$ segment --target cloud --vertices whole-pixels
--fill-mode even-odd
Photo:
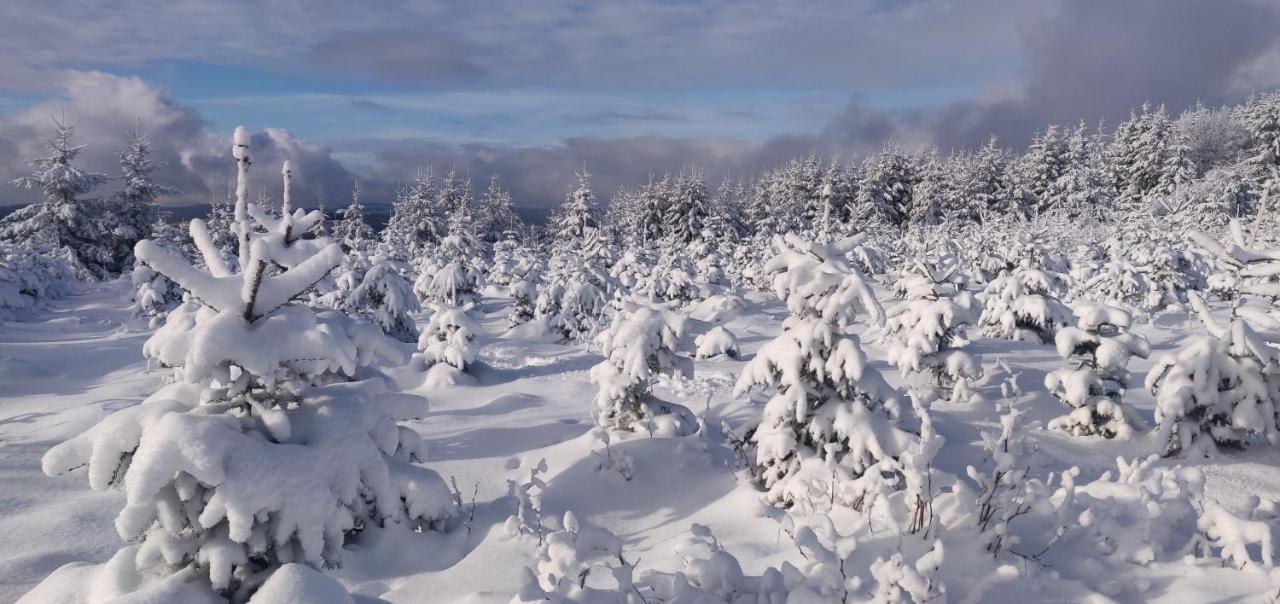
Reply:
[[[372,111],[391,111],[390,107],[382,103],[367,99],[354,99],[348,102],[349,107],[356,109]]]
[[[230,135],[210,132],[207,123],[196,111],[175,101],[164,91],[136,77],[125,77],[99,72],[65,72],[62,95],[0,121],[0,151],[6,159],[0,162],[0,177],[5,183],[27,172],[23,160],[45,154],[43,142],[53,131],[52,117],[76,123],[75,143],[85,147],[80,160],[84,168],[114,176],[119,173],[118,154],[135,125],[140,125],[152,142],[154,160],[166,164],[156,178],[181,189],[181,195],[166,201],[171,204],[207,203],[211,195],[222,197],[234,177],[234,165],[229,156]],[[298,175],[299,199],[314,199],[322,190],[332,199],[345,199],[356,177],[334,158],[328,147],[298,139],[284,130],[269,128],[253,136],[254,160],[250,187],[279,199],[281,163],[290,159]],[[37,201],[37,193],[10,187],[0,199],[3,204]],[[111,184],[96,193],[105,194],[114,189]]]
[[[316,43],[310,50],[308,59],[310,63],[323,69],[336,69],[357,74],[370,74],[390,82],[435,85],[477,81],[486,77],[487,71],[469,58],[477,53],[475,46],[465,39],[448,32],[417,29],[377,30],[340,33]]]
[[[822,131],[819,138],[834,147],[859,150],[882,140],[932,141],[944,150],[980,145],[993,134],[1012,147],[1024,145],[1033,133],[1051,123],[1072,124],[1080,120],[1116,123],[1145,101],[1165,104],[1175,113],[1199,100],[1212,104],[1238,101],[1269,81],[1259,65],[1280,64],[1280,46],[1274,33],[1280,30],[1280,4],[1238,0],[1132,0],[1120,3],[1107,0],[1066,0],[1055,14],[1024,29],[1026,67],[1018,85],[991,89],[985,98],[966,99],[929,108],[878,109],[855,97]]]

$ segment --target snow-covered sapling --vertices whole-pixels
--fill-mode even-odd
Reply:
[[[428,387],[448,386],[457,384],[471,367],[475,360],[476,348],[475,339],[480,329],[463,308],[442,306],[434,311],[418,341],[418,352],[413,356],[420,369],[427,372],[425,383]]]
[[[143,347],[145,356],[173,369],[175,381],[136,406],[116,412],[86,432],[51,449],[43,459],[43,471],[54,476],[87,465],[90,484],[96,491],[123,485],[126,503],[115,524],[121,538],[139,543],[121,550],[109,565],[112,588],[130,592],[182,569],[195,569],[189,580],[212,592],[243,602],[273,570],[293,561],[318,568],[338,564],[344,546],[363,528],[399,525],[414,529],[436,527],[456,514],[447,488],[438,475],[411,462],[423,458],[423,442],[416,432],[399,427],[368,398],[383,387],[380,381],[353,382],[379,359],[397,360],[399,353],[376,328],[333,311],[318,311],[294,301],[341,262],[342,248],[326,239],[302,239],[319,214],[285,210],[277,220],[245,202],[249,136],[238,128],[233,153],[240,167],[235,229],[239,243],[239,270],[225,264],[202,221],[191,222],[191,233],[209,270],[196,269],[181,255],[145,240],[136,245],[137,259],[189,291],[193,303],[179,307]]]
[[[536,536],[539,544],[543,542],[546,530],[542,521],[542,494],[548,486],[539,475],[547,473],[548,468],[544,458],[540,462],[529,470],[529,480],[519,483],[508,479],[508,495],[516,499],[516,513],[506,519],[504,529],[509,537],[516,537],[522,535]]]
[[[1194,339],[1176,353],[1159,358],[1148,375],[1146,386],[1155,394],[1157,434],[1167,456],[1186,452],[1209,456],[1218,447],[1242,448],[1255,439],[1273,445],[1280,444],[1280,320],[1274,314],[1275,302],[1280,299],[1280,288],[1274,281],[1280,270],[1279,249],[1251,249],[1240,224],[1232,219],[1229,230],[1229,248],[1200,233],[1191,233],[1191,241],[1220,261],[1230,275],[1231,309],[1229,320],[1223,325],[1212,317],[1204,300],[1192,291],[1187,294],[1210,335]],[[1267,309],[1245,304],[1257,297],[1266,301]]]
[[[348,293],[344,308],[378,325],[386,335],[403,342],[415,342],[419,336],[418,329],[410,313],[418,311],[420,307],[408,281],[397,269],[396,263],[390,257],[374,257],[370,268],[364,274],[358,285]]]
[[[722,355],[732,359],[737,359],[739,355],[739,346],[737,337],[722,325],[717,325],[695,339],[695,357],[700,358],[707,358]]]
[[[971,382],[981,376],[981,366],[974,356],[961,348],[965,342],[965,329],[977,319],[978,310],[973,298],[965,288],[954,263],[913,263],[907,267],[895,288],[906,298],[888,312],[885,328],[889,359],[906,378],[925,388],[938,390],[944,398],[962,403],[971,397]]]
[[[1121,308],[1099,304],[1081,303],[1075,307],[1077,326],[1064,328],[1056,336],[1056,350],[1071,366],[1046,374],[1045,388],[1074,411],[1051,421],[1048,427],[1081,436],[1098,435],[1107,438],[1130,435],[1137,416],[1121,399],[1129,381],[1127,365],[1131,356],[1146,358],[1150,355],[1150,345],[1144,337],[1129,331],[1132,316]]]
[[[764,345],[740,375],[734,391],[739,397],[758,385],[776,390],[765,406],[762,421],[751,437],[757,447],[753,473],[771,503],[787,506],[809,500],[814,485],[825,485],[830,499],[845,505],[861,506],[864,493],[856,480],[880,461],[897,458],[917,440],[899,425],[905,419],[899,395],[869,363],[857,337],[847,330],[862,313],[878,324],[883,321],[883,311],[861,273],[845,257],[860,241],[853,238],[829,245],[808,242],[790,235],[774,238],[778,254],[761,268],[772,278],[775,292],[791,312],[776,339]]]
[[[978,322],[988,335],[1007,339],[1046,342],[1051,342],[1060,327],[1069,324],[1071,317],[1070,309],[1058,298],[1066,290],[1057,274],[1023,266],[1011,272],[1004,271],[989,283],[985,291],[984,310]]]
[[[688,375],[690,362],[675,353],[675,348],[683,335],[687,319],[682,315],[665,307],[623,300],[609,327],[595,339],[606,359],[591,369],[591,380],[597,387],[594,416],[598,426],[610,430],[631,431],[644,430],[651,434],[686,435],[695,432],[697,422],[688,409],[680,405],[659,399],[651,393],[652,382],[659,374],[674,375]]]
[[[623,557],[621,539],[605,528],[580,521],[571,510],[563,515],[562,529],[548,534],[545,542],[536,551],[534,568],[526,568],[522,583],[513,601],[522,603],[545,602],[592,602],[619,601],[631,603],[634,589],[634,565]]]

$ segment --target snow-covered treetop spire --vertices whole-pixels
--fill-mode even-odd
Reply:
[[[320,217],[319,212],[287,214],[276,220],[246,201],[248,166],[250,162],[247,132],[241,126],[235,131],[233,153],[238,163],[238,173],[235,229],[240,241],[240,273],[233,273],[223,260],[204,222],[198,219],[191,222],[191,234],[208,268],[208,272],[196,268],[180,255],[149,240],[140,241],[135,248],[137,258],[180,285],[206,306],[218,312],[232,311],[251,324],[288,303],[340,264],[343,255],[340,246],[325,239],[301,240],[294,237],[305,232]],[[250,214],[267,232],[254,235]],[[282,267],[284,271],[268,275],[268,267]],[[285,181],[290,178],[286,163]]]
[[[281,211],[282,216],[287,215],[291,212],[291,186],[293,173],[290,161],[285,160],[282,166],[283,188],[282,206]]]
[[[233,228],[237,236],[237,254],[240,268],[243,272],[248,266],[250,229],[248,223],[248,171],[251,163],[250,154],[250,137],[247,130],[243,126],[239,126],[234,130],[232,154],[237,162],[236,200],[234,216],[235,224]]]

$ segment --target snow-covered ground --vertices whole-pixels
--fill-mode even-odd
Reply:
[[[518,589],[525,567],[532,564],[537,540],[511,537],[504,525],[517,506],[510,489],[545,459],[542,517],[552,526],[568,510],[585,522],[606,527],[622,539],[624,557],[641,569],[678,570],[682,562],[675,546],[695,523],[707,526],[750,576],[803,558],[736,460],[721,428],[739,429],[760,417],[762,397],[733,397],[731,390],[740,370],[779,329],[786,311],[771,295],[751,293],[746,310],[725,325],[739,338],[741,358],[697,359],[693,379],[664,379],[657,388],[659,396],[685,404],[703,419],[704,433],[683,438],[614,437],[607,449],[589,416],[595,391],[587,371],[602,359],[596,350],[506,332],[506,297],[483,298],[476,383],[432,390],[422,385],[424,374],[408,365],[393,372],[402,390],[383,401],[428,443],[429,467],[454,480],[464,497],[466,525],[447,534],[366,531],[333,573],[354,593],[394,602],[507,602]],[[109,413],[138,403],[160,385],[163,373],[149,370],[140,350],[149,333],[144,322],[130,318],[126,281],[84,287],[30,322],[0,324],[0,602],[16,601],[62,564],[104,562],[122,545],[112,524],[125,499],[119,491],[93,492],[78,472],[50,478],[41,472],[40,460],[46,449],[84,430]],[[1044,578],[990,591],[980,601],[1083,601],[1109,593],[1118,601],[1221,602],[1260,600],[1269,583],[1265,571],[1236,570],[1194,560],[1105,568],[1074,558],[1068,549],[1036,560],[1022,559],[1020,571]],[[1016,372],[1027,427],[1041,426],[1066,411],[1043,387],[1045,374],[1064,365],[1051,346],[976,337],[969,350],[980,356],[985,375],[976,388],[980,400],[963,404],[935,403],[931,416],[946,445],[934,460],[937,469],[964,477],[966,465],[985,465],[980,433],[999,429],[1000,359]],[[1130,440],[1071,437],[1059,432],[1031,428],[1025,433],[1040,472],[1080,467],[1080,484],[1117,469],[1116,457],[1142,457],[1160,448],[1142,433]],[[1206,477],[1206,495],[1242,515],[1251,497],[1280,498],[1280,450],[1257,446],[1242,453],[1224,452],[1210,462],[1176,461],[1199,466]],[[1154,358],[1201,328],[1174,315],[1134,328],[1150,340]],[[1126,395],[1150,425],[1153,400],[1140,386],[1152,360],[1133,359],[1133,387]],[[863,337],[873,364],[896,386],[898,375],[873,337]],[[692,320],[680,351],[692,355],[695,338],[713,326]],[[630,480],[601,461],[610,458],[631,460]],[[853,511],[832,510],[838,527]],[[894,304],[887,292],[876,290],[887,307]],[[946,600],[961,601],[966,593],[952,593]]]

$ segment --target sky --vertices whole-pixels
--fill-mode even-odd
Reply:
[[[549,2],[532,0],[417,1],[282,0],[278,2],[163,0],[7,0],[0,11],[0,179],[7,182],[25,172],[24,159],[39,155],[55,117],[77,123],[86,168],[115,175],[127,132],[140,123],[166,166],[160,177],[184,191],[166,203],[184,206],[224,195],[233,171],[229,135],[238,124],[254,132],[254,187],[271,196],[278,190],[279,163],[292,160],[301,198],[344,206],[357,179],[367,203],[386,203],[421,169],[461,171],[483,189],[495,173],[522,206],[549,206],[562,201],[577,171],[588,170],[600,199],[666,171],[699,170],[710,180],[745,178],[799,155],[852,158],[892,145],[934,145],[944,151],[978,146],[993,135],[1015,149],[1049,123],[1118,122],[1143,101],[1163,103],[1176,112],[1196,102],[1231,103],[1280,85],[1280,0],[766,0]],[[32,202],[35,194],[0,185],[0,205]]]

